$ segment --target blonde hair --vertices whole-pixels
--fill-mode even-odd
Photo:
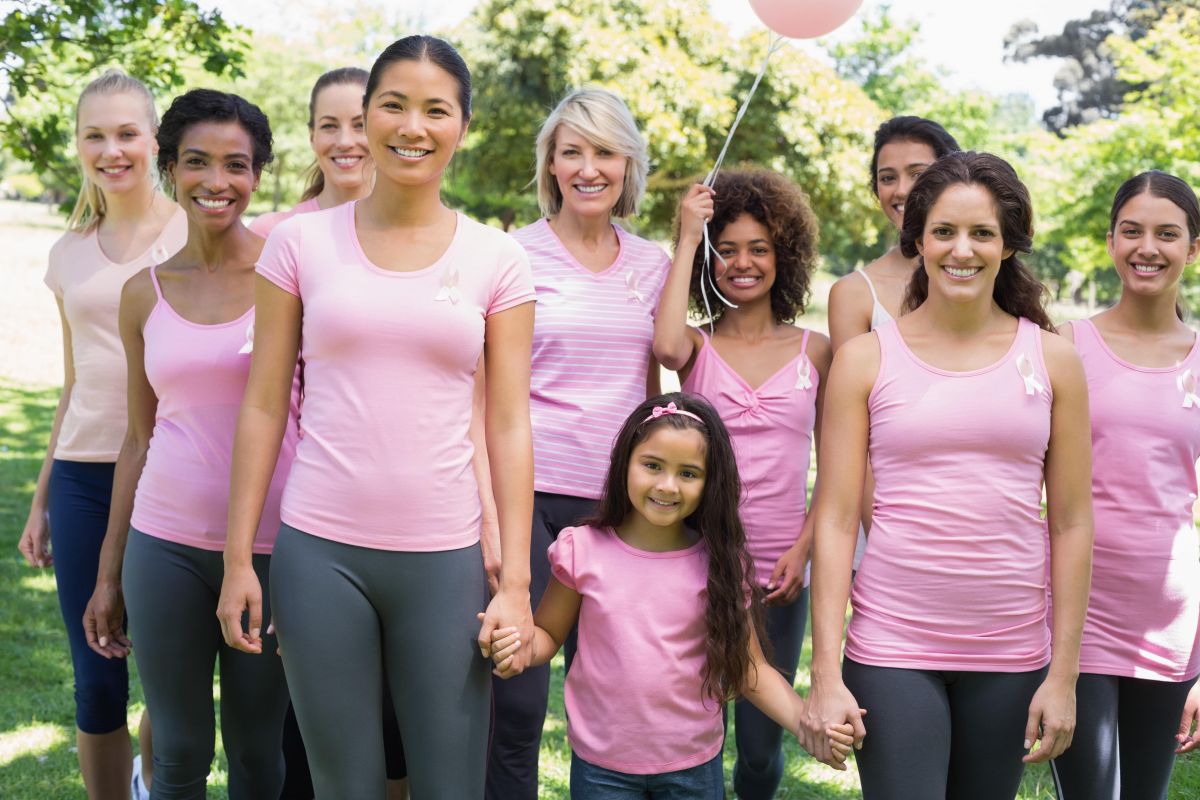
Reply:
[[[76,104],[76,135],[78,131],[79,109],[86,98],[92,95],[132,94],[144,101],[148,120],[153,130],[157,129],[158,119],[153,96],[142,82],[117,68],[110,68],[87,85],[82,92]],[[105,218],[106,204],[102,190],[89,179],[85,171],[76,204],[68,220],[69,230],[80,232],[86,232],[98,225]]]
[[[540,209],[545,216],[552,217],[561,211],[563,197],[555,176],[550,172],[559,126],[566,125],[575,130],[592,145],[624,156],[627,160],[623,190],[612,212],[614,216],[623,218],[635,214],[645,190],[649,168],[646,144],[626,104],[613,93],[600,89],[583,89],[574,91],[564,98],[546,119],[537,137],[536,150],[537,165],[535,178]]]

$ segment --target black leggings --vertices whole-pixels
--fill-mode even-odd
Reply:
[[[744,698],[735,702],[735,737],[737,753],[733,776],[733,785],[737,797],[746,800],[769,800],[774,797],[782,778],[784,763],[782,748],[783,729]],[[791,605],[767,607],[766,612],[766,628],[773,652],[772,662],[782,673],[789,685],[793,684],[804,638],[810,590],[806,587]]]
[[[1024,733],[1030,703],[1047,670],[1012,673],[918,670],[863,665],[846,657],[843,666],[844,682],[867,715],[864,719],[867,735],[856,757],[865,800],[1012,800],[1017,794],[1024,768]]]
[[[1053,762],[1052,769],[1061,800],[1165,800],[1175,757],[1176,735],[1187,696],[1196,678],[1178,683],[1087,673],[1081,673],[1077,685],[1077,725],[1071,748]]]

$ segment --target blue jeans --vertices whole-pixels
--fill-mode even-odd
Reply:
[[[722,758],[720,752],[708,762],[686,769],[666,773],[643,775],[622,773],[591,764],[572,752],[570,794],[572,800],[725,800]]]

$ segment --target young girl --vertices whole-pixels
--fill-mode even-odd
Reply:
[[[374,170],[364,131],[363,108],[363,93],[369,74],[358,67],[343,67],[326,72],[317,79],[310,93],[308,126],[312,150],[316,158],[300,203],[290,209],[261,215],[249,225],[250,230],[265,238],[281,222],[293,216],[329,208],[364,197],[369,193]]]
[[[920,257],[900,320],[848,342],[835,356],[829,380],[817,502],[813,586],[813,671],[806,724],[814,738],[831,725],[852,721],[862,747],[856,758],[866,800],[925,798],[1008,800],[1016,796],[1025,762],[1053,759],[1070,744],[1074,721],[1079,638],[1086,603],[1092,539],[1087,389],[1079,360],[1070,344],[1054,333],[1042,303],[1045,291],[1016,255],[1032,247],[1032,206],[1027,191],[1007,162],[987,154],[951,152],[924,172],[908,198],[901,240],[906,257]],[[873,532],[853,586],[852,611],[843,666],[839,667],[867,451],[875,476]],[[1056,602],[1052,635],[1046,624],[1046,574],[1050,575]],[[1048,514],[1040,518],[1044,484]],[[868,710],[864,729],[859,706]]]
[[[960,149],[955,139],[938,123],[917,116],[899,116],[884,123],[876,130],[870,172],[871,187],[885,216],[898,233],[902,226],[906,201],[918,176],[941,156]],[[906,288],[918,265],[916,259],[904,255],[897,241],[880,257],[863,268],[836,281],[830,291],[828,302],[828,323],[832,348],[834,352],[855,336],[871,331],[899,316]],[[873,484],[868,466],[863,495],[862,518],[853,563],[856,570],[861,561],[870,528]]]
[[[291,370],[302,342],[305,383],[302,436],[282,504],[283,523],[272,566],[272,600],[292,697],[319,798],[383,796],[385,777],[381,711],[385,675],[405,743],[412,793],[423,800],[479,800],[483,794],[491,699],[485,649],[497,624],[530,630],[529,543],[533,488],[528,401],[534,294],[527,256],[511,237],[453,211],[441,202],[441,180],[471,120],[471,76],[459,53],[441,39],[416,34],[389,44],[372,68],[364,99],[365,130],[377,173],[370,196],[358,201],[288,220],[273,231],[258,263],[257,324],[253,363],[236,437],[225,576],[219,613],[227,643],[250,652],[263,650],[262,585],[250,562],[260,514],[287,415]],[[470,436],[476,368],[482,353],[488,367],[484,421],[501,543],[499,588],[490,602],[480,543],[482,518]],[[474,616],[487,608],[482,627]]]
[[[818,434],[824,384],[831,356],[828,338],[791,324],[803,311],[816,258],[817,223],[801,190],[787,179],[770,171],[722,172],[712,188],[695,185],[682,200],[674,264],[663,292],[655,322],[655,357],[665,366],[679,371],[684,391],[699,393],[715,406],[732,437],[743,487],[740,510],[757,583],[767,591],[766,627],[776,665],[791,684],[802,649],[808,605],[806,568],[812,535],[811,519],[806,515],[807,481],[813,438]],[[750,800],[773,797],[783,774],[782,729],[743,698],[736,703],[735,722],[737,753],[733,782],[738,797]],[[689,289],[694,306],[700,307],[703,258],[701,233],[708,222],[714,247],[722,260],[714,263],[715,285],[732,306],[715,308],[714,334],[686,323]]]
[[[1171,175],[1153,170],[1129,179],[1119,188],[1112,204],[1107,246],[1123,288],[1114,308],[1061,328],[1078,349],[1088,381],[1094,466],[1093,497],[1096,524],[1091,591],[1081,645],[1077,732],[1072,748],[1053,762],[1057,784],[1064,799],[1153,800],[1166,799],[1175,753],[1193,750],[1200,692],[1193,688],[1200,669],[1200,564],[1192,511],[1197,495],[1195,464],[1200,456],[1200,398],[1196,389],[1200,360],[1195,331],[1177,313],[1180,280],[1200,249],[1200,205],[1190,185]]]
[[[210,90],[193,90],[173,100],[158,133],[160,173],[171,183],[188,220],[188,242],[177,255],[132,277],[123,290],[119,321],[128,363],[129,426],[116,469],[112,508],[95,590],[83,619],[91,647],[102,655],[124,655],[123,616],[126,605],[137,645],[134,651],[154,724],[154,797],[203,798],[214,749],[213,666],[220,665],[222,738],[228,757],[231,796],[278,798],[284,772],[280,741],[288,693],[278,657],[243,654],[223,644],[214,612],[222,578],[231,460],[236,416],[249,373],[254,319],[254,265],[264,241],[244,227],[240,218],[273,151],[268,119],[259,109],[238,96]],[[263,529],[252,560],[256,573],[266,580],[282,489],[295,447],[295,391],[289,391],[291,416],[263,513]]]
[[[89,649],[82,625],[83,612],[95,586],[100,549],[108,521],[115,465],[126,426],[125,360],[118,331],[118,308],[122,286],[131,276],[177,252],[187,239],[186,217],[177,205],[156,189],[153,170],[158,120],[153,97],[141,82],[118,70],[110,70],[84,87],[76,107],[76,141],[84,182],[66,234],[53,247],[45,280],[58,302],[63,331],[65,380],[49,442],[19,547],[30,566],[55,567],[59,602],[68,635],[74,672],[78,761],[86,790],[92,800],[112,800],[129,797],[131,748],[126,722],[128,675],[125,660],[104,658]],[[143,717],[143,768],[132,772],[135,792],[143,793],[150,771],[148,725]]]
[[[696,395],[678,393],[654,397],[634,409],[617,436],[597,515],[584,525],[564,529],[549,550],[552,578],[536,613],[530,664],[546,664],[558,651],[570,629],[578,623],[579,651],[566,678],[565,699],[572,752],[571,793],[573,798],[665,797],[724,798],[722,704],[743,693],[776,723],[796,734],[804,702],[764,657],[760,645],[762,591],[756,583],[738,512],[740,484],[730,436],[713,407]],[[522,645],[519,632],[500,629],[492,644],[497,673],[504,678],[512,672],[511,655]],[[828,732],[837,758],[843,759],[853,743],[849,726]]]

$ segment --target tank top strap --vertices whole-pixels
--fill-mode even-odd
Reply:
[[[858,273],[862,276],[868,287],[874,304],[877,305],[881,305],[875,288],[865,269],[858,269]]]
[[[806,359],[808,358],[807,352],[807,348],[811,332],[811,329],[804,328],[803,333],[800,351],[801,356]]]
[[[158,264],[154,264],[148,268],[152,283],[156,294],[157,300],[160,303],[164,302],[164,299],[161,287],[157,273]]]
[[[1029,319],[1022,317],[1018,321],[1017,346],[1013,355],[1017,371],[1024,383],[1024,389],[1027,396],[1050,392],[1050,383],[1042,346],[1041,328]]]
[[[1098,348],[1100,335],[1093,322],[1089,319],[1071,320],[1072,339],[1077,351],[1082,355],[1086,352],[1090,352]]]

